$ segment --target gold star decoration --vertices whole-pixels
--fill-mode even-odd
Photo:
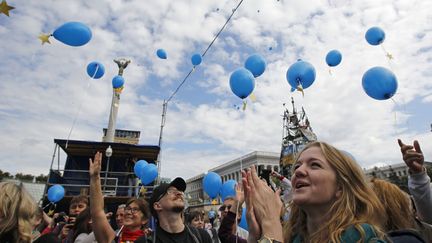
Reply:
[[[42,41],[42,46],[44,43],[48,43],[51,44],[49,40],[49,37],[52,35],[43,34],[41,34],[37,37]]]
[[[393,59],[393,55],[389,53],[386,54],[386,55],[389,60],[392,60]]]
[[[301,92],[303,97],[304,97],[304,93],[303,88],[301,84],[299,84],[296,89]]]
[[[13,7],[8,5],[5,0],[3,0],[0,4],[0,13],[2,13],[9,17],[9,10],[12,10],[16,8]]]

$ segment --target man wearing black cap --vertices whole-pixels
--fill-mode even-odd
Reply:
[[[179,177],[174,179],[171,183],[162,183],[154,189],[151,197],[149,203],[152,214],[157,220],[156,228],[154,236],[155,242],[160,243],[170,243],[168,242],[177,243],[212,243],[211,239],[208,233],[204,230],[185,225],[182,218],[182,214],[185,207],[184,196],[184,192],[186,188],[186,182],[181,178]]]

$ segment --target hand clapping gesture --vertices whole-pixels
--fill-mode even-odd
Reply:
[[[242,173],[242,180],[244,187],[246,202],[246,206],[248,209],[247,216],[249,227],[253,224],[257,223],[261,230],[261,236],[264,235],[277,240],[282,241],[282,227],[279,220],[282,207],[282,202],[280,198],[280,189],[275,192],[267,185],[266,180],[261,180],[257,175],[255,167],[253,167],[248,171]]]

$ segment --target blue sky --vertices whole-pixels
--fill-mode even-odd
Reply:
[[[188,178],[255,150],[279,152],[281,144],[283,104],[294,98],[299,107],[304,106],[318,138],[350,152],[364,168],[379,163],[391,164],[402,162],[396,139],[401,138],[408,143],[417,138],[423,147],[426,159],[431,160],[432,86],[432,2],[420,0],[374,0],[356,1],[334,0],[325,1],[313,0],[305,2],[286,0],[245,0],[230,22],[203,59],[202,63],[190,77],[169,105],[162,149],[162,176],[170,177],[181,176]],[[239,0],[79,1],[35,1],[11,0],[7,3],[17,8],[10,12],[10,17],[0,14],[0,134],[0,169],[16,173],[47,174],[51,161],[54,138],[67,138],[73,119],[78,118],[70,139],[100,141],[103,127],[107,126],[112,93],[111,80],[117,73],[117,66],[112,60],[119,57],[131,58],[132,62],[124,72],[125,88],[122,94],[117,124],[119,129],[141,130],[141,144],[157,144],[158,140],[163,100],[168,98],[192,67],[190,57],[195,53],[202,53],[237,5]],[[368,45],[363,36],[371,26],[380,26],[386,33],[384,48],[394,56],[391,66],[398,79],[399,89],[393,100],[377,101],[367,96],[360,85],[363,72],[374,66],[390,67],[381,47]],[[247,57],[255,53],[261,54],[268,62],[266,72],[256,79],[255,101],[249,100],[246,111],[236,110],[242,102],[229,89],[229,75],[243,65]],[[37,37],[42,33],[51,33],[62,24],[70,21],[79,21],[89,26],[93,34],[92,40],[83,47],[69,47],[51,37],[52,44],[41,45]],[[313,85],[305,91],[304,97],[298,92],[291,93],[285,77],[287,69],[299,58],[311,63],[316,69],[317,77]],[[342,63],[329,75],[324,56],[332,49],[338,49],[343,55]],[[86,67],[92,60],[105,64],[105,76],[98,80],[91,80],[86,73]],[[160,47],[168,52],[168,60],[158,59],[155,53]]]

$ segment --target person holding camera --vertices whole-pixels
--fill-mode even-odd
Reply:
[[[84,195],[80,195],[72,198],[69,208],[69,212],[68,216],[65,212],[58,213],[54,215],[52,222],[49,226],[46,227],[41,235],[50,233],[56,235],[60,239],[65,242],[66,242],[68,238],[71,238],[73,234],[71,230],[74,225],[77,216],[88,207],[89,203],[88,197]]]

